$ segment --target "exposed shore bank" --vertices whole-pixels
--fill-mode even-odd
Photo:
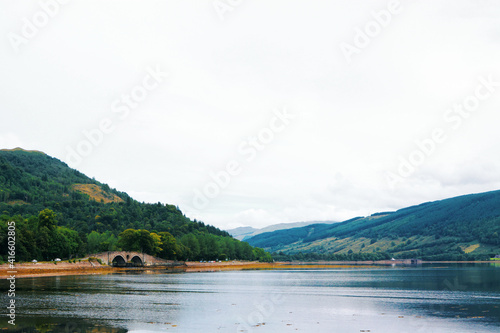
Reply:
[[[15,274],[16,278],[73,275],[85,275],[98,274],[123,273],[132,271],[161,272],[167,271],[178,272],[199,272],[222,271],[273,269],[318,269],[376,267],[397,265],[406,266],[402,262],[386,261],[355,261],[349,262],[345,261],[331,262],[278,262],[270,263],[238,261],[212,262],[186,262],[181,265],[175,267],[153,266],[126,268],[103,265],[96,262],[83,261],[75,263],[62,261],[57,263],[51,262],[27,263],[16,263],[14,269],[10,269],[8,264],[0,265],[0,279],[5,279]],[[495,263],[491,261],[461,262],[454,262],[450,261],[442,262],[425,262],[424,260],[423,264]],[[8,273],[12,271],[16,273]]]
[[[185,272],[219,271],[232,270],[257,269],[276,269],[280,267],[281,263],[271,263],[249,262],[238,261],[222,262],[209,262],[205,263],[195,262],[187,262],[175,267],[161,266],[129,267],[114,267],[106,265],[102,265],[95,261],[91,262],[87,260],[75,263],[71,263],[64,261],[58,262],[16,263],[14,269],[11,269],[8,264],[0,265],[0,279],[4,279],[14,275],[18,278],[53,276],[76,275],[109,274],[110,273],[121,273],[133,271],[162,272],[162,271]]]

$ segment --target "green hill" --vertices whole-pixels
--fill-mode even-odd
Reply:
[[[247,240],[251,245],[261,247],[267,250],[315,259],[344,258],[348,255],[354,258],[370,258],[377,254],[386,257],[417,257],[428,260],[466,260],[485,259],[500,253],[500,191],[467,195],[423,204],[402,209],[395,212],[378,213],[368,217],[359,217],[341,223],[330,225],[316,225],[261,234]]]
[[[219,259],[262,259],[265,254],[259,249],[254,249],[246,243],[234,239],[226,232],[197,220],[192,221],[182,213],[178,207],[172,205],[159,203],[153,204],[138,202],[126,194],[88,177],[76,170],[70,168],[64,163],[41,152],[18,149],[0,151],[0,235],[0,255],[5,261],[7,254],[7,221],[16,221],[17,250],[16,260],[46,259],[79,256],[90,253],[129,247],[172,259],[210,260]],[[144,230],[142,243],[126,244],[119,235],[127,229]],[[44,218],[50,220],[49,224]]]

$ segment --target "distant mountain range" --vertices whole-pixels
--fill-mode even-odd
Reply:
[[[359,217],[339,223],[331,224],[314,224],[298,228],[279,230],[258,234],[245,240],[252,245],[274,252],[281,252],[291,254],[303,253],[334,254],[386,252],[395,257],[418,257],[429,260],[448,260],[485,259],[500,253],[500,190],[483,193],[466,195],[438,201],[425,203],[391,212],[379,213],[366,217]]]
[[[308,221],[304,222],[299,222],[283,223],[271,225],[260,229],[251,227],[242,227],[226,230],[230,235],[239,240],[246,240],[263,233],[295,228],[302,227],[314,224],[328,224],[339,223],[336,221]]]

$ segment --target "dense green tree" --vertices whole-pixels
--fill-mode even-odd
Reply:
[[[170,233],[166,232],[159,232],[160,240],[160,244],[161,250],[157,254],[159,257],[167,259],[180,259],[183,255],[181,248],[174,237]]]
[[[52,210],[48,209],[45,209],[39,213],[38,218],[39,219],[38,223],[38,227],[41,228],[46,227],[49,231],[53,231],[56,228],[57,224],[56,214]]]
[[[88,253],[96,253],[99,251],[101,239],[99,232],[93,231],[88,235],[87,236],[87,249]]]
[[[157,252],[161,252],[161,237],[155,233],[152,233],[146,230],[142,229],[138,230],[132,229],[128,229],[119,234],[118,241],[118,246],[122,249],[128,251],[133,251],[144,252],[156,256]]]
[[[253,249],[254,255],[254,257],[261,262],[272,262],[273,260],[273,258],[270,253],[267,252],[260,248],[255,248]]]
[[[141,249],[138,243],[138,238],[139,236],[136,229],[127,229],[125,230],[119,234],[118,242],[118,246],[123,250],[128,251],[137,251],[141,250]]]
[[[185,246],[187,250],[188,251],[184,251],[184,255],[185,255],[187,259],[196,260],[200,259],[200,255],[201,251],[199,242],[197,238],[194,234],[190,233],[190,234],[183,235],[180,240],[181,245]]]

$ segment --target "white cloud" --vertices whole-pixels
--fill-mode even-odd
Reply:
[[[0,47],[0,108],[2,112],[0,146],[38,149],[64,160],[67,145],[73,146],[83,139],[82,131],[96,127],[103,118],[111,116],[110,104],[141,81],[148,66],[160,65],[171,76],[136,109],[77,167],[83,172],[145,201],[175,203],[188,215],[222,227],[247,224],[259,226],[286,221],[344,219],[466,193],[498,189],[500,158],[498,153],[500,89],[455,131],[449,131],[449,136],[413,175],[391,189],[384,175],[397,170],[399,159],[415,149],[415,140],[423,140],[436,126],[442,126],[445,111],[474,91],[479,76],[493,74],[500,82],[499,8],[494,1],[402,2],[403,10],[348,65],[338,44],[352,41],[356,29],[372,19],[371,12],[386,9],[388,1],[338,1],[334,2],[278,1],[255,1],[239,6],[222,22],[209,1],[113,1],[76,1],[61,9],[57,16],[16,54],[5,38]],[[250,162],[242,163],[242,172],[204,209],[193,209],[193,190],[210,182],[209,171],[220,172],[231,159],[241,159],[237,146],[266,127],[273,109],[286,106],[298,117]],[[4,1],[5,11],[0,11],[0,35],[20,31],[22,19],[38,9],[37,0],[21,6]]]
[[[15,134],[11,132],[6,132],[8,133],[0,134],[0,147],[10,149],[24,146],[24,142]]]

